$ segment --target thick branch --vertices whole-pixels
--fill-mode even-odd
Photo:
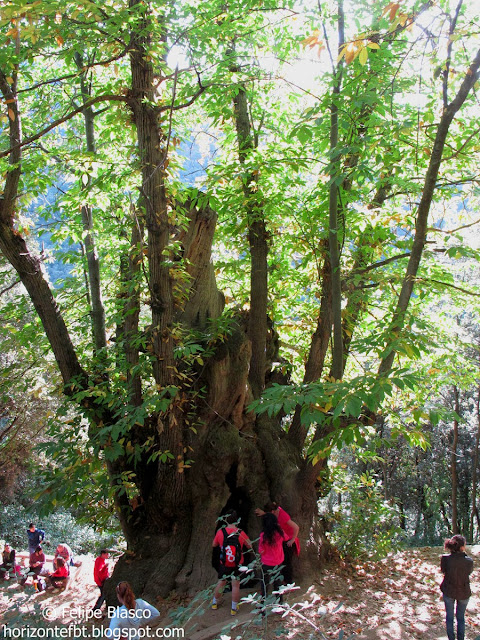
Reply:
[[[10,148],[4,151],[0,152],[0,157],[6,157],[11,153],[24,147],[39,139],[58,126],[66,122],[93,105],[100,102],[129,102],[126,96],[113,95],[105,94],[107,95],[98,96],[90,99],[81,106],[75,109],[64,116],[54,121],[49,125],[34,135],[10,146]]]
[[[3,95],[5,101],[9,107],[8,111],[9,117],[9,137],[10,149],[1,156],[4,157],[9,156],[9,161],[10,169],[6,175],[3,195],[0,201],[0,217],[8,224],[12,223],[16,199],[18,194],[18,187],[21,174],[21,149],[22,129],[15,84],[11,87],[4,73],[0,71],[0,89]]]
[[[404,327],[405,316],[412,293],[426,241],[426,236],[428,225],[428,217],[440,167],[442,160],[443,152],[450,125],[459,110],[465,101],[471,89],[477,80],[480,66],[480,49],[468,70],[454,100],[444,110],[438,126],[427,171],[421,200],[418,208],[413,245],[404,280],[395,311],[387,334],[394,339]],[[395,352],[392,348],[383,359],[379,368],[379,375],[387,375],[391,368],[395,357]]]
[[[159,124],[159,110],[155,105],[153,69],[149,51],[150,47],[150,23],[147,8],[140,0],[130,0],[129,6],[140,19],[131,35],[130,61],[132,77],[132,87],[129,103],[132,108],[137,132],[139,153],[142,170],[142,206],[145,212],[145,224],[148,231],[148,248],[149,284],[151,299],[152,322],[153,372],[156,383],[163,386],[172,383],[174,377],[173,346],[171,331],[174,309],[174,302],[167,255],[165,251],[169,243],[168,205],[165,184],[166,153],[164,137]]]
[[[183,260],[189,279],[182,286],[182,295],[186,302],[176,317],[184,326],[204,328],[208,320],[220,316],[224,307],[224,296],[217,288],[215,276],[215,269],[211,260],[212,246],[217,217],[216,213],[207,206],[198,210],[190,201],[185,204],[190,221],[187,230],[179,229],[177,240],[181,242],[183,250]]]
[[[12,169],[7,172],[3,196],[0,200],[0,250],[18,274],[30,297],[39,316],[51,345],[64,382],[68,383],[74,378],[84,377],[84,373],[79,363],[67,329],[48,284],[43,274],[40,260],[31,254],[23,238],[14,230],[14,217],[21,171],[21,155],[22,141],[21,116],[15,91],[15,84],[11,87],[4,74],[0,72],[0,88],[11,112],[9,117],[10,135],[10,150],[2,155],[10,155],[9,163]]]
[[[17,272],[31,299],[38,314],[50,343],[64,382],[68,383],[74,378],[84,378],[84,373],[79,363],[65,323],[48,284],[44,277],[39,259],[32,255],[23,239],[5,219],[4,211],[0,200],[0,250],[9,261]]]
[[[268,278],[268,267],[267,263],[268,249],[266,226],[263,211],[258,203],[255,186],[256,176],[249,170],[243,178],[243,189],[246,200],[246,211],[248,223],[248,234],[251,260],[249,334],[252,345],[252,354],[250,368],[249,379],[254,397],[258,398],[262,393],[265,382],[267,324]],[[243,166],[254,148],[254,142],[251,130],[246,90],[244,86],[240,86],[234,98],[234,113],[237,136],[239,160]],[[236,66],[232,63],[231,70],[236,71]]]

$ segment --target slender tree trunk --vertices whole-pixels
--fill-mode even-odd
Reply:
[[[331,371],[334,378],[340,380],[343,374],[343,344],[342,321],[342,299],[340,255],[338,205],[338,198],[340,166],[340,156],[338,148],[338,124],[339,100],[342,74],[340,66],[337,70],[333,90],[333,95],[330,109],[331,113],[330,126],[330,163],[331,167],[330,174],[329,201],[329,243],[331,267],[331,273],[333,336],[332,363]],[[339,51],[344,42],[344,25],[343,0],[338,1],[338,19]]]
[[[101,290],[100,263],[95,242],[92,206],[84,202],[81,209],[82,220],[84,233],[84,243],[87,262],[87,268],[91,306],[92,325],[95,350],[98,352],[105,348],[107,342],[106,337],[105,314]],[[93,107],[89,106],[84,108],[83,112],[86,136],[86,151],[94,157],[96,151],[95,145],[94,114]],[[78,51],[75,55],[75,62],[80,72],[80,82],[82,98],[85,104],[91,96],[87,84],[82,55]],[[88,198],[88,190],[91,183],[90,175],[85,171],[86,180],[83,184],[83,190]]]
[[[342,329],[344,357],[343,362],[343,368],[347,362],[354,333],[368,304],[364,288],[365,282],[362,275],[372,264],[375,254],[375,246],[371,239],[373,232],[372,226],[367,225],[364,233],[358,238],[353,257],[353,265],[347,281],[348,295],[343,316],[343,325]],[[382,207],[389,193],[388,187],[383,179],[383,184],[378,187],[374,197],[368,208],[373,211]]]
[[[131,209],[132,219],[132,229],[129,253],[121,262],[122,297],[124,298],[123,319],[123,326],[121,330],[122,349],[125,354],[127,366],[127,384],[130,400],[134,406],[140,406],[142,401],[142,389],[141,376],[139,370],[139,348],[138,344],[139,330],[141,278],[142,273],[143,255],[144,227],[143,214],[132,205]]]
[[[477,505],[477,482],[480,445],[480,385],[478,385],[475,403],[475,414],[477,426],[475,438],[475,443],[472,458],[472,483],[471,508],[469,528],[470,540],[474,540],[474,521],[477,520],[477,534],[480,530],[479,524],[479,515]],[[480,363],[480,348],[477,355]]]
[[[423,478],[419,470],[419,459],[417,454],[415,457],[415,468],[416,490],[416,501],[417,509],[415,526],[414,531],[414,535],[417,539],[420,535],[420,526],[423,512],[424,496]]]
[[[399,501],[398,506],[399,506],[400,518],[400,527],[402,531],[406,531],[406,518],[403,501]]]
[[[458,506],[457,502],[458,498],[458,471],[457,467],[458,445],[458,419],[454,417],[453,426],[453,434],[451,452],[451,489],[452,511],[452,530],[453,534],[458,534]],[[460,407],[458,386],[453,386],[454,400],[454,409],[456,414],[459,415]]]
[[[470,489],[470,478],[467,477],[461,484],[461,501],[459,501],[460,507],[460,514],[461,512],[459,527],[462,533],[467,536],[469,531],[470,513],[471,498]],[[466,460],[469,458],[470,451],[465,448],[462,452],[462,458]]]
[[[324,240],[320,246],[320,253],[324,255],[323,265],[320,278],[322,293],[316,329],[312,337],[303,380],[307,384],[319,379],[322,374],[331,336],[332,314],[331,262],[328,247],[328,240]],[[288,438],[297,451],[301,451],[307,435],[307,427],[301,424],[301,407],[297,407],[288,433]]]
[[[447,509],[444,502],[442,501],[440,505],[440,509],[443,521],[444,521],[447,531],[451,531],[451,524],[448,518],[447,511]]]
[[[332,287],[331,283],[332,273],[331,263],[327,240],[323,240],[320,245],[320,253],[324,255],[323,264],[320,276],[321,288],[322,292],[316,329],[313,335],[305,368],[304,383],[312,382],[319,379],[323,372],[327,352],[331,335],[332,315]]]

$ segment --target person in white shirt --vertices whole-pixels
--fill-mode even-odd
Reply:
[[[116,610],[110,621],[109,628],[105,634],[107,638],[119,639],[124,637],[133,638],[137,637],[134,630],[148,622],[159,616],[159,611],[147,602],[139,598],[136,599],[132,588],[128,582],[124,581],[118,584],[116,588],[117,598],[121,605]],[[125,634],[121,631],[128,630]]]

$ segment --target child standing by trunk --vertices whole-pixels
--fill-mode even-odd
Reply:
[[[251,543],[245,532],[238,528],[236,524],[238,517],[236,512],[232,511],[224,519],[226,522],[226,526],[219,529],[216,534],[212,543],[212,547],[220,547],[220,566],[218,572],[218,581],[215,590],[212,603],[212,609],[217,609],[221,595],[228,579],[231,579],[232,587],[232,594],[231,615],[235,616],[237,612],[237,608],[240,596],[240,573],[239,568],[243,560],[243,546],[251,548]]]
[[[273,585],[273,591],[278,591],[282,585],[283,579],[282,573],[284,560],[284,556],[283,541],[289,539],[287,535],[282,529],[279,524],[276,516],[272,513],[265,513],[262,517],[262,530],[259,541],[259,551],[262,567],[261,590],[263,601],[268,593],[270,585]],[[283,599],[280,594],[277,601],[281,604]]]

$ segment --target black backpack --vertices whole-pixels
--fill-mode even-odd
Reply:
[[[239,566],[242,555],[242,551],[239,539],[241,532],[240,530],[228,534],[226,528],[222,528],[221,530],[223,534],[223,542],[220,548],[220,564],[227,568],[234,568]]]

